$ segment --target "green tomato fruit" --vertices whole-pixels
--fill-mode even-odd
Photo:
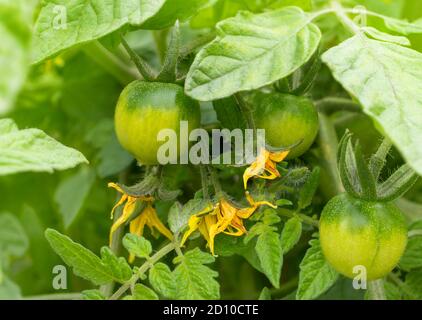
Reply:
[[[290,146],[300,142],[300,144],[292,148],[287,158],[290,159],[298,157],[307,151],[312,144],[318,132],[319,125],[318,118],[318,114],[314,105],[308,98],[278,93],[272,93],[270,94],[260,94],[255,97],[256,104],[256,108],[254,112],[254,117],[257,129],[265,129],[266,141],[269,145],[277,148]]]
[[[179,137],[180,121],[188,121],[188,132],[200,126],[200,108],[198,103],[185,95],[182,87],[174,84],[164,83],[148,82],[137,80],[128,85],[122,92],[118,101],[115,113],[115,129],[120,144],[136,158],[140,164],[147,165],[154,165],[158,164],[157,153],[161,145],[166,142],[157,141],[157,134],[163,129],[169,129],[174,130],[178,138],[177,142],[178,146],[178,156],[188,152],[188,146],[185,142],[182,151],[180,148]]]
[[[389,273],[398,263],[405,249],[407,241],[407,230],[404,218],[399,209],[393,204],[356,199],[345,193],[332,198],[327,204],[323,210],[320,221],[320,238],[322,250],[327,261],[340,273],[353,279],[357,274],[354,270],[354,266],[365,266],[367,279],[372,280],[381,278]]]

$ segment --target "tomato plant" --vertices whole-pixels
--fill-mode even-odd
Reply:
[[[422,2],[417,0],[378,1],[366,0],[107,0],[4,0],[0,2],[0,68],[0,299],[170,300],[259,299],[265,300],[352,299],[397,300],[422,299],[422,105]],[[225,313],[247,309],[225,307]]]

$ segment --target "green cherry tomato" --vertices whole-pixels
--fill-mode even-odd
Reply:
[[[118,101],[115,113],[115,129],[120,144],[136,158],[140,164],[149,165],[154,165],[158,164],[157,153],[160,147],[165,141],[157,141],[157,135],[163,129],[169,129],[174,130],[177,135],[177,142],[179,155],[188,152],[188,146],[185,142],[182,150],[180,150],[179,135],[180,121],[188,121],[188,132],[200,126],[200,108],[198,103],[185,95],[182,87],[174,84],[166,83],[148,82],[137,80],[127,86],[122,92]]]
[[[340,273],[353,279],[357,274],[354,270],[354,266],[365,266],[367,279],[372,280],[380,278],[388,274],[398,263],[405,249],[407,241],[407,231],[404,217],[398,208],[391,203],[373,202],[356,199],[345,193],[332,198],[323,209],[320,221],[320,238],[322,250],[328,262]]]
[[[269,94],[260,94],[255,97],[256,106],[254,114],[257,129],[265,129],[265,134],[267,143],[272,146],[277,148],[290,146],[300,142],[300,144],[292,148],[287,158],[292,159],[300,156],[307,151],[315,139],[319,127],[317,110],[308,98],[278,93],[273,93]]]

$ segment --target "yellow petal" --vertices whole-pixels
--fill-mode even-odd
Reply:
[[[128,197],[125,193],[120,199],[116,205],[112,208],[111,215],[111,219],[113,219],[115,210],[127,200]]]
[[[137,199],[136,198],[128,197],[128,199],[123,210],[122,214],[113,224],[110,231],[110,246],[112,242],[112,237],[115,231],[129,219],[134,212],[136,208],[136,203]]]
[[[115,183],[108,183],[108,187],[113,188],[119,192],[123,194],[125,194],[124,190],[118,185]]]
[[[148,209],[148,217],[147,224],[148,224],[150,228],[154,228],[156,229],[170,240],[174,239],[173,238],[173,235],[169,229],[163,224],[159,218],[156,213],[156,210],[151,206],[150,206],[146,209]]]
[[[185,232],[181,242],[181,246],[183,246],[186,241],[191,234],[199,228],[199,224],[200,224],[203,218],[197,217],[196,215],[192,215],[189,220],[188,223],[188,225],[189,229]]]
[[[287,151],[270,152],[269,158],[273,161],[277,162],[281,162],[282,161],[286,158],[289,153],[289,150],[285,150]]]

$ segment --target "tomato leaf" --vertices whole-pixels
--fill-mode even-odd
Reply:
[[[281,269],[283,262],[283,251],[281,246],[281,242],[279,234],[277,232],[268,230],[267,232],[262,233],[258,236],[255,248],[258,257],[263,271],[274,287],[278,288],[280,284]]]
[[[153,290],[142,284],[137,283],[139,284],[136,284],[133,291],[133,295],[125,297],[125,300],[157,300],[159,299],[157,295]]]
[[[138,236],[134,234],[126,234],[123,239],[122,241],[123,245],[129,252],[137,257],[144,258],[148,258],[152,252],[152,248],[151,244],[148,240],[141,236]]]
[[[319,240],[314,239],[309,242],[311,246],[306,253],[305,256],[300,265],[299,284],[296,296],[297,300],[303,300],[314,299],[316,298],[330,288],[338,279],[338,274],[328,263],[325,259],[322,253]]]
[[[422,106],[422,54],[414,50],[390,43],[369,39],[362,35],[357,35],[324,53],[322,59],[330,68],[336,80],[340,82],[351,95],[357,98],[363,107],[363,111],[373,119],[379,130],[391,140],[407,161],[412,168],[422,175],[422,147],[420,140],[422,133],[422,114],[420,110]]]
[[[47,229],[45,235],[53,250],[62,258],[65,263],[73,268],[73,272],[77,275],[92,282],[97,285],[102,285],[114,281],[116,281],[121,283],[128,280],[132,273],[130,267],[124,259],[115,257],[108,248],[104,247],[101,251],[101,259],[89,250],[85,248],[81,245],[73,241],[68,237],[59,233],[58,231],[51,229]]]
[[[405,252],[402,257],[399,264],[400,268],[406,271],[413,269],[422,267],[422,236],[414,236],[409,238]]]
[[[166,264],[162,263],[157,263],[150,269],[149,274],[149,281],[153,288],[159,293],[163,296],[170,299],[177,299],[176,290],[177,285],[175,280],[170,269]]]
[[[215,279],[219,274],[205,265],[214,262],[214,257],[207,253],[202,252],[198,247],[192,250],[185,253],[183,257],[179,257],[175,258],[175,262],[178,264],[176,268],[173,272],[173,275],[176,282],[184,285],[177,285],[177,291],[176,296],[180,299],[194,300],[205,299],[218,299],[220,295],[219,292],[220,285]]]
[[[269,84],[286,76],[293,72],[311,58],[318,46],[321,36],[319,28],[311,23],[310,17],[297,7],[289,7],[279,10],[256,15],[246,12],[241,12],[235,17],[220,22],[217,26],[218,35],[216,39],[201,50],[196,57],[187,76],[185,87],[188,95],[200,101],[208,101],[226,97],[240,91],[256,89]]]
[[[301,236],[302,232],[302,223],[299,217],[293,217],[286,222],[283,228],[281,235],[281,245],[283,250],[283,254],[285,254],[290,251],[299,240]]]
[[[55,170],[63,170],[72,168],[81,163],[88,163],[85,157],[77,150],[66,147],[47,135],[42,131],[38,129],[29,129],[19,130],[14,122],[9,119],[2,119],[0,122],[0,147],[1,151],[0,158],[0,175],[10,174],[27,171],[44,172],[52,172]]]

